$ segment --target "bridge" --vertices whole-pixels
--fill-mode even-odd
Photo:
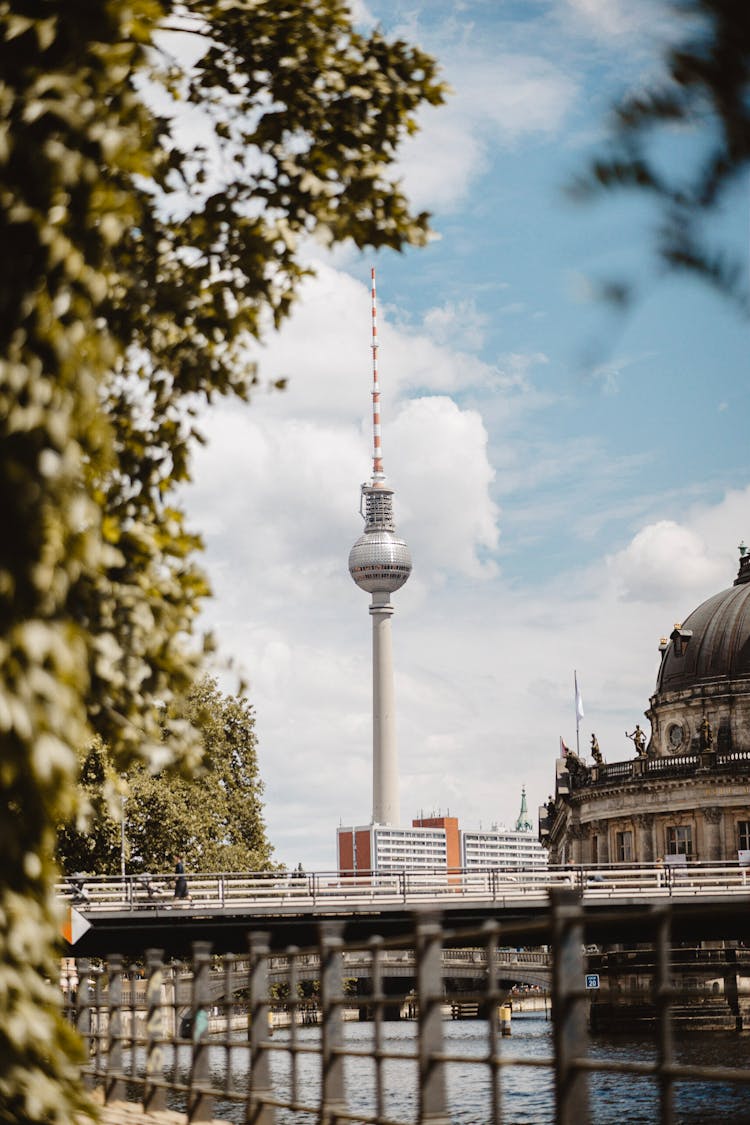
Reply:
[[[114,877],[71,876],[56,888],[60,899],[82,917],[89,928],[74,944],[77,955],[102,956],[114,951],[132,955],[154,946],[170,956],[187,956],[195,941],[209,941],[216,953],[246,951],[248,931],[260,929],[269,934],[271,948],[280,949],[291,943],[307,946],[316,942],[320,924],[339,922],[346,942],[376,935],[389,939],[411,931],[415,912],[439,912],[446,928],[462,929],[491,919],[514,928],[520,944],[549,944],[549,895],[560,890],[575,890],[584,910],[586,941],[617,943],[637,939],[638,916],[644,907],[670,903],[674,940],[732,939],[750,941],[750,888],[747,868],[736,863],[713,864],[695,863],[673,868],[654,865],[560,868],[518,874],[495,869],[435,873],[406,871],[346,878],[334,873],[313,873],[300,877],[272,872],[201,874],[188,875],[189,900],[173,898],[173,874]],[[694,923],[696,905],[711,908],[702,912],[699,928]]]
[[[443,949],[441,976],[448,996],[453,989],[457,993],[481,991],[490,972],[506,986],[527,985],[548,994],[552,981],[552,954],[539,951],[496,948],[489,958],[486,948]],[[378,969],[384,995],[399,998],[399,1006],[417,984],[418,960],[414,949],[381,950]],[[286,986],[293,970],[297,984],[319,985],[324,966],[320,953],[316,951],[269,957],[267,964],[268,981],[271,986]],[[231,1004],[235,994],[246,989],[252,967],[251,959],[235,958],[210,969],[206,993],[212,1007]],[[172,961],[164,970],[164,986],[168,988],[174,1026],[191,1013],[194,979],[192,961]],[[373,986],[373,959],[371,950],[344,951],[341,961],[342,979],[355,987],[349,994],[353,1005],[369,1002]],[[147,986],[145,978],[134,973],[124,982],[123,999],[128,1010],[145,1005]]]

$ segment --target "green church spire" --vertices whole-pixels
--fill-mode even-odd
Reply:
[[[526,795],[524,786],[522,788],[521,805],[519,815],[515,827],[515,831],[529,832],[533,832],[533,826],[529,818]]]

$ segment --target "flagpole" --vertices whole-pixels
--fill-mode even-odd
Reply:
[[[580,758],[580,749],[579,728],[580,720],[583,716],[583,709],[582,698],[578,687],[577,678],[577,670],[574,670],[574,694],[576,717],[576,752]]]

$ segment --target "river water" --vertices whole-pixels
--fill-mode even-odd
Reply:
[[[591,1125],[648,1125],[659,1120],[659,1094],[656,1079],[623,1075],[591,1075],[589,1079]],[[686,1082],[675,1086],[676,1121],[681,1125],[704,1125],[718,1120],[723,1125],[750,1125],[750,1086],[730,1083],[714,1084]],[[554,1125],[553,1075],[552,1070],[511,1065],[501,1071],[502,1120],[507,1125]],[[491,1116],[488,1066],[469,1062],[448,1064],[450,1119],[454,1125],[488,1125]],[[678,1063],[746,1068],[750,1065],[750,1036],[690,1033],[675,1038],[675,1056]],[[540,1013],[514,1014],[511,1037],[500,1040],[500,1056],[510,1059],[552,1059],[552,1024]],[[414,1060],[385,1062],[386,1116],[398,1121],[416,1122],[418,1098]],[[346,1059],[346,1086],[349,1109],[373,1113],[375,1103],[374,1060],[370,1057]],[[487,1026],[482,1020],[449,1021],[444,1024],[445,1054],[476,1057],[487,1051]],[[657,1057],[653,1040],[598,1036],[593,1039],[589,1054],[594,1058],[652,1061]],[[302,1103],[315,1104],[320,1086],[320,1058],[312,1054],[298,1055],[298,1098]],[[383,1029],[387,1049],[397,1053],[416,1051],[416,1026],[415,1022],[386,1023]],[[289,1055],[275,1050],[271,1055],[275,1093],[288,1097],[290,1086]],[[345,1023],[345,1042],[353,1048],[372,1049],[372,1024]],[[232,1050],[233,1087],[241,1089],[246,1071],[246,1050]],[[212,1046],[210,1060],[213,1080],[219,1083],[226,1071],[226,1049]],[[243,1110],[237,1103],[218,1102],[214,1116],[233,1122],[243,1122]],[[315,1121],[315,1115],[279,1110],[279,1125],[306,1125]],[[319,1045],[319,1028],[299,1028],[297,1035],[298,1044]],[[272,1041],[279,1047],[289,1040],[289,1031],[276,1030]]]

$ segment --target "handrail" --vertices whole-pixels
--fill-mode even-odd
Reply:
[[[573,887],[590,900],[619,899],[636,895],[647,899],[724,894],[748,890],[750,869],[736,862],[711,863],[692,860],[683,864],[587,865],[556,867],[515,873],[495,868],[429,872],[404,870],[386,874],[343,876],[334,872],[317,872],[301,877],[274,872],[188,874],[191,910],[231,911],[238,908],[280,905],[313,911],[335,905],[448,905],[463,900],[487,902],[542,900],[552,890]],[[56,895],[86,915],[179,907],[188,900],[173,899],[174,875],[165,873],[118,876],[88,876],[79,873],[56,885]]]

